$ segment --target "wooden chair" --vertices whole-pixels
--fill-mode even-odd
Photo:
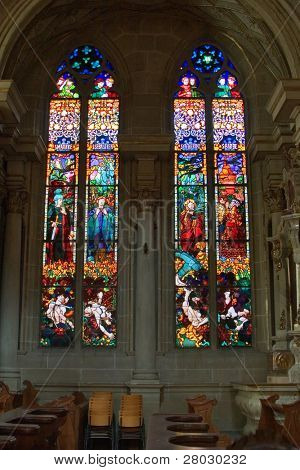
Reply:
[[[120,442],[127,440],[128,441],[137,441],[140,449],[145,449],[145,433],[143,413],[143,399],[142,395],[132,394],[134,395],[122,395],[121,401],[117,431],[117,439],[116,437],[117,448],[120,448]]]
[[[111,449],[115,449],[115,433],[114,424],[113,401],[112,392],[103,392],[93,392],[89,401],[88,420],[85,433],[85,449],[92,448],[94,442],[102,441],[102,445],[110,443],[109,445]]]
[[[2,382],[0,380],[0,413],[13,409],[13,397],[10,392],[9,389],[9,387]]]

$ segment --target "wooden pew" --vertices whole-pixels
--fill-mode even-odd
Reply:
[[[43,404],[43,409],[46,405],[48,409],[60,407],[66,409],[68,412],[64,423],[60,429],[60,433],[58,437],[58,448],[62,450],[70,450],[83,449],[84,429],[87,417],[87,411],[88,403],[84,395],[80,392],[76,392],[72,395],[62,397],[44,405]]]
[[[207,399],[206,395],[202,395],[192,398],[186,399],[188,406],[188,411],[194,413],[203,418],[203,422],[209,424],[209,432],[218,432],[217,428],[213,425],[212,420],[212,416],[213,408],[217,403],[217,399]]]
[[[264,399],[260,399],[261,403],[261,414],[258,429],[264,431],[271,430],[272,432],[280,435],[291,443],[294,447],[300,448],[300,400],[294,403],[288,404],[278,404],[275,402],[279,399],[279,395],[274,395]],[[280,415],[284,418],[283,424],[280,424],[276,419],[275,415],[276,413]]]
[[[199,396],[192,398],[185,399],[188,405],[188,413],[194,413],[203,418],[203,423],[207,423],[209,426],[208,432],[213,433],[219,433],[219,431],[213,423],[212,420],[212,415],[214,406],[218,403],[216,399],[208,399],[206,395],[199,395]],[[232,440],[225,434],[219,434],[218,446],[221,448],[225,448],[231,444]]]
[[[195,413],[194,408],[194,404],[198,404],[207,400],[207,396],[203,394],[193,398],[187,398],[186,400],[188,407],[188,413]]]
[[[57,439],[60,427],[66,418],[67,414],[67,410],[58,410],[56,415],[53,413],[49,414],[33,413],[37,410],[29,410],[33,412],[32,414],[25,408],[19,408],[0,414],[0,426],[1,430],[0,435],[4,435],[7,428],[14,432],[20,431],[20,437],[17,438],[17,448],[38,449],[57,449]],[[33,431],[38,429],[38,434],[36,437],[34,431],[34,439],[32,438],[32,434],[29,433],[30,440],[25,439],[25,443],[20,443],[20,439],[24,440],[24,432],[26,437],[27,435],[25,431]]]
[[[41,443],[40,430],[40,426],[33,424],[24,424],[0,423],[0,436],[12,436],[16,438],[16,450],[29,450],[36,449],[40,448]]]
[[[13,408],[13,397],[10,392],[9,389],[9,387],[2,382],[0,380],[0,413],[2,413],[9,410]]]
[[[14,436],[4,435],[0,435],[0,450],[15,450],[17,446],[17,441],[15,437]]]
[[[35,389],[31,382],[27,380],[23,380],[23,384],[25,388],[22,393],[22,406],[25,408],[33,408],[37,406],[37,398],[39,391]]]
[[[57,438],[59,431],[59,425],[57,416],[53,415],[36,415],[26,414],[18,418],[14,418],[8,422],[18,425],[21,424],[35,424],[39,426],[39,439],[40,437],[39,448],[42,449],[57,449]]]

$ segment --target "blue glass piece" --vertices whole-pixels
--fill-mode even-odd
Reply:
[[[196,70],[200,71],[202,73],[215,73],[221,70],[224,62],[224,56],[221,50],[212,45],[208,44],[205,44],[193,50],[191,58],[192,63]]]
[[[82,75],[90,75],[99,69],[100,69],[103,61],[103,57],[99,50],[93,46],[85,45],[75,49],[70,53],[69,58],[70,64],[72,68]]]

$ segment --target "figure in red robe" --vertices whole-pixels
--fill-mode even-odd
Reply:
[[[48,215],[47,245],[46,243],[47,252],[46,263],[52,263],[58,261],[64,261],[69,262],[73,261],[73,249],[70,240],[72,240],[74,235],[73,230],[73,222],[70,211],[63,205],[63,198],[62,189],[56,189],[54,193],[54,205],[50,205]]]
[[[190,83],[189,77],[185,76],[181,79],[182,83],[180,86],[180,89],[177,94],[178,97],[181,98],[191,98],[192,96],[191,84]]]

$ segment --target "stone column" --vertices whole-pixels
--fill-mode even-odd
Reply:
[[[134,345],[135,365],[131,381],[127,384],[129,393],[139,394],[143,395],[143,409],[146,426],[151,414],[159,411],[160,407],[162,386],[159,381],[156,365],[157,339],[157,282],[158,273],[156,257],[156,209],[161,196],[161,161],[169,155],[172,137],[165,135],[119,135],[120,151],[122,157],[132,158],[131,175],[131,206],[137,208],[137,214],[135,219],[136,231],[136,250],[132,255],[135,261],[134,266]]]
[[[291,318],[291,329],[288,333],[289,338],[291,339],[290,344],[290,350],[294,357],[294,363],[288,372],[289,379],[291,383],[300,383],[300,240],[299,236],[300,224],[300,213],[293,213],[283,216],[282,218],[285,222],[288,228],[288,234],[293,252],[293,257],[296,268],[296,300],[298,308],[297,311],[298,313],[297,318]]]
[[[285,208],[284,203],[284,194],[282,188],[278,187],[268,189],[264,196],[269,208],[272,227],[272,235],[268,239],[272,246],[273,274],[274,311],[275,329],[275,335],[272,339],[274,343],[273,347],[273,351],[285,350],[288,348],[287,339],[287,317],[289,305],[288,304],[287,281],[287,250],[284,241],[284,237],[281,232],[282,228],[281,219],[282,212]]]
[[[135,315],[135,370],[133,376],[133,381],[153,381],[157,380],[156,364],[156,330],[157,324],[156,285],[155,254],[154,225],[155,205],[144,199],[141,203],[137,223],[136,271],[136,292]]]
[[[17,354],[18,348],[20,303],[21,283],[22,238],[22,220],[24,208],[27,198],[27,194],[24,190],[16,189],[8,192],[4,242],[3,265],[2,273],[0,314],[0,377],[9,385],[12,390],[18,389],[19,385],[19,378]]]
[[[4,158],[3,154],[0,153],[0,278],[1,280],[2,266],[3,249],[4,235],[4,228],[5,224],[4,213],[4,204],[6,193],[5,183],[4,164]]]

